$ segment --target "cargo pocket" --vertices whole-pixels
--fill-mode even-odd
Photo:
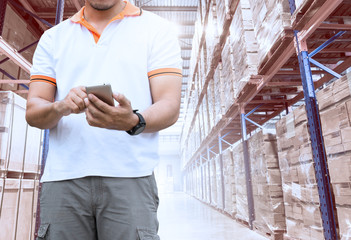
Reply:
[[[41,225],[38,231],[38,236],[37,240],[47,240],[48,235],[47,237],[48,229],[50,224],[41,224]]]
[[[137,229],[138,233],[138,238],[139,236],[138,240],[160,240],[159,236],[156,233],[149,229],[145,228],[139,228]]]

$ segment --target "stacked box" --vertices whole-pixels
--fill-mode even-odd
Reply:
[[[291,28],[291,16],[290,12],[289,3],[287,0],[249,0],[250,5],[252,13],[254,29],[257,40],[258,46],[258,63],[260,67],[264,63],[265,59],[273,49],[271,48],[282,38],[285,29]]]
[[[243,148],[241,143],[239,143],[233,148],[234,170],[235,174],[234,175],[236,198],[236,213],[235,217],[239,220],[243,221],[248,223],[249,219],[248,210],[247,195],[245,170],[243,152]]]
[[[208,104],[207,93],[205,93],[203,99],[202,103],[203,107],[203,113],[202,111],[204,121],[205,137],[206,138],[209,133],[211,129],[210,128],[210,124],[209,113]]]
[[[322,222],[320,217],[318,193],[310,144],[308,133],[306,116],[304,106],[301,106],[285,117],[281,119],[276,125],[277,131],[277,137],[279,161],[279,166],[281,171],[286,218],[287,230],[287,236],[302,240],[319,239],[323,239],[323,235]]]
[[[217,199],[217,187],[216,168],[219,166],[216,166],[216,159],[214,158],[212,158],[210,162],[210,172],[211,190],[211,205],[215,207],[217,207],[218,202]]]
[[[33,230],[33,223],[36,210],[36,202],[34,206],[34,201],[36,201],[38,192],[35,187],[38,183],[37,179],[40,173],[40,169],[42,132],[40,129],[29,127],[25,119],[26,100],[12,92],[0,92],[0,160],[1,158],[0,171],[1,175],[0,182],[0,239],[34,239]]]
[[[233,217],[235,216],[236,212],[236,195],[235,186],[234,165],[234,160],[232,150],[229,148],[222,153],[224,172],[224,178],[225,200],[225,206],[224,211],[226,212]]]
[[[33,216],[36,211],[37,202],[34,202],[34,195],[38,195],[37,189],[35,184],[35,180],[27,180],[25,179],[21,181],[20,201],[19,202],[16,232],[16,239],[29,239],[33,238],[32,235],[32,228],[35,228],[35,225],[32,220]]]
[[[214,98],[214,104],[215,116],[214,121],[215,119],[215,125],[221,120],[224,113],[224,105],[223,101],[224,97],[223,86],[222,87],[223,82],[221,73],[222,69],[220,68],[222,68],[221,64],[219,64],[216,69],[213,77],[214,85],[214,90],[213,94]]]
[[[3,39],[8,43],[15,49],[18,50],[36,41],[38,36],[34,36],[29,27],[26,21],[20,16],[7,4],[2,34]],[[29,79],[29,74],[16,65],[13,61],[7,61],[1,65],[1,68],[13,76],[19,79]],[[5,90],[15,90],[19,89],[21,90],[25,89],[24,87],[16,84],[0,84],[0,89]],[[31,47],[21,53],[22,56],[30,62],[31,62],[34,53],[35,47]],[[8,79],[8,77],[0,72],[0,79]]]
[[[41,143],[42,135],[43,131],[40,130],[40,129],[29,126],[27,128],[26,144],[25,149],[25,158],[24,167],[23,169],[24,173],[39,173],[40,169],[39,167],[40,165]]]
[[[232,46],[228,43],[230,42],[229,38],[228,38],[224,47],[222,51],[222,69],[220,73],[221,73],[222,89],[223,94],[221,94],[223,103],[224,113],[231,107],[235,100],[234,87],[234,85],[235,77],[237,73],[234,72],[232,61],[233,62]]]
[[[227,13],[229,12],[229,1],[227,0],[223,0],[219,1],[216,1],[216,5],[217,21],[217,28],[220,36],[223,30],[224,22],[225,22],[227,17]]]
[[[11,92],[0,92],[0,113],[1,111],[0,120],[0,171],[3,173],[2,176],[5,176],[5,172],[11,171],[12,172],[21,173],[23,170],[24,155],[26,138],[27,124],[25,119],[25,115],[26,101],[21,97]]]
[[[302,105],[277,123],[279,158],[283,181],[284,197],[286,208],[286,215],[289,222],[287,225],[287,234],[302,239],[323,239],[322,226],[322,222],[319,209],[319,199],[314,167],[314,163],[312,160],[311,143],[308,135],[306,112]],[[351,107],[351,72],[349,74],[336,81],[316,94],[319,103],[320,115],[324,140],[328,163],[328,167],[336,205],[341,239],[348,239],[350,228],[347,223],[351,221],[347,213],[350,208],[351,190],[350,192],[351,174],[350,131],[351,123],[350,119]]]
[[[217,26],[217,18],[215,1],[211,1],[211,6],[209,10],[208,22],[207,23],[205,35],[205,41],[207,53],[207,71],[210,68],[212,60],[214,53],[215,46],[219,43],[219,37],[220,37]]]
[[[216,96],[215,90],[215,86],[214,81],[212,78],[209,82],[207,92],[209,116],[210,130],[210,132],[215,125],[215,118],[216,114],[215,109],[215,94]]]
[[[204,188],[203,200],[204,202],[209,203],[209,183],[208,181],[209,177],[208,170],[208,166],[207,161],[205,164],[204,162],[202,166],[203,178],[203,190]]]
[[[255,214],[254,228],[263,233],[276,237],[280,234],[281,238],[286,228],[285,223],[285,217],[283,195],[281,176],[279,167],[277,146],[275,134],[264,133],[260,131],[248,139],[248,144],[251,167],[251,173],[253,193]]]
[[[216,166],[216,174],[217,192],[217,197],[216,195],[217,201],[217,208],[223,210],[224,206],[223,205],[223,193],[222,182],[221,161],[221,157],[218,153],[215,158]]]
[[[226,80],[230,81],[231,87],[233,93],[227,93],[233,98],[237,98],[244,87],[250,79],[251,75],[257,75],[258,69],[258,45],[254,30],[252,11],[249,4],[248,0],[244,0],[239,2],[239,3],[230,26],[230,35],[226,44],[230,46],[225,46],[222,53],[223,63],[223,69],[232,73],[226,73]]]
[[[17,218],[20,193],[20,179],[7,179],[2,179],[4,182],[4,187],[1,193],[3,197],[1,204],[0,213],[0,239],[15,239]],[[32,219],[27,219],[28,222]]]
[[[292,16],[292,21],[299,20],[298,17],[299,14],[304,14],[308,8],[309,7],[310,7],[312,3],[316,1],[317,0],[295,0],[295,3],[296,9]]]

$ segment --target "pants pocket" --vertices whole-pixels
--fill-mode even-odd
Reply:
[[[159,236],[153,231],[149,229],[145,228],[139,228],[137,229],[138,235],[138,240],[160,240]]]
[[[38,236],[37,240],[47,240],[48,235],[47,237],[49,226],[51,224],[41,224],[39,229],[38,230]]]

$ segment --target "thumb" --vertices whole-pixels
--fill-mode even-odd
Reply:
[[[118,102],[120,106],[124,106],[132,104],[130,102],[123,94],[119,93],[113,93],[113,98]]]

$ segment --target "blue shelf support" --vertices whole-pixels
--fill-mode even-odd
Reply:
[[[341,36],[343,32],[337,34],[314,51],[308,55],[306,42],[299,42],[298,31],[294,31],[297,49],[297,52],[302,83],[308,121],[308,128],[311,139],[311,143],[313,158],[315,165],[315,172],[317,180],[318,190],[320,202],[320,208],[323,225],[324,237],[327,240],[338,240],[335,216],[335,206],[333,203],[333,199],[327,162],[327,158],[325,148],[319,111],[317,99],[316,98],[310,63],[312,63],[336,77],[341,77],[339,74],[329,69],[311,58],[337,38]],[[289,0],[291,13],[292,15],[296,8],[294,0]]]
[[[248,218],[248,223],[251,230],[253,229],[253,222],[255,219],[254,205],[253,194],[252,186],[251,171],[250,160],[249,156],[247,139],[246,122],[246,115],[245,117],[244,109],[242,109],[241,118],[241,130],[243,150],[244,164],[245,170],[246,186],[247,194],[248,212],[249,220]]]

